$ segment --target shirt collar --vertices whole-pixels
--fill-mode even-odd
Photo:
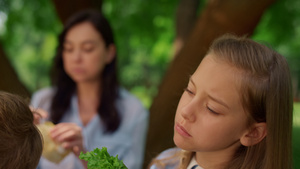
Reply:
[[[195,156],[193,156],[187,168],[188,169],[203,169],[203,168],[199,166],[195,158]],[[196,165],[197,165],[197,167],[193,167]]]

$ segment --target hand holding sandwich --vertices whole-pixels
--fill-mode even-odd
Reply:
[[[60,123],[56,125],[49,121],[44,120],[48,117],[48,113],[42,109],[35,109],[31,108],[34,115],[34,122],[38,127],[44,139],[44,145],[43,156],[50,161],[57,163],[59,163],[65,156],[69,154],[69,152],[73,152],[78,158],[80,152],[87,152],[83,147],[83,143],[82,128],[74,123]]]
[[[83,140],[82,131],[81,127],[74,123],[60,123],[56,125],[50,130],[50,135],[53,140],[58,143],[61,144],[62,147],[67,150],[71,150],[76,156],[79,156],[80,152],[84,152],[86,151],[83,146]]]

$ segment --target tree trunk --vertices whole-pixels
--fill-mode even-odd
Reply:
[[[177,54],[181,49],[189,35],[197,19],[197,11],[199,8],[199,1],[201,0],[181,0],[179,3],[176,14],[176,24],[175,28],[176,30],[176,35],[174,43],[174,56],[178,55]]]
[[[101,11],[102,4],[102,0],[52,0],[58,15],[62,22],[63,23],[65,23],[69,17],[71,17],[73,14],[82,10],[92,8],[97,9]]]
[[[0,90],[12,93],[17,94],[25,98],[30,98],[30,93],[28,90],[19,79],[16,73],[6,56],[1,45],[0,46],[0,78],[1,76],[0,85]]]
[[[154,100],[150,110],[150,121],[145,156],[144,169],[147,166],[152,158],[165,149],[174,146],[173,139],[173,123],[178,102],[183,91],[187,84],[189,76],[193,73],[206,53],[212,41],[217,37],[225,33],[233,33],[237,35],[251,35],[259,21],[263,13],[275,0],[263,0],[259,1],[247,0],[210,0],[200,16],[191,34],[182,49],[174,59],[167,72],[160,86],[158,94]]]

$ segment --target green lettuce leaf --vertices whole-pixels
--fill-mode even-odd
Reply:
[[[117,157],[110,156],[108,152],[106,147],[102,147],[102,149],[101,150],[97,148],[92,151],[84,153],[82,152],[80,153],[79,158],[88,162],[87,166],[88,168],[89,169],[129,169],[124,165],[123,161],[118,159],[118,155],[115,156]]]

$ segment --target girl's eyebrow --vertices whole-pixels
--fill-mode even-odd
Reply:
[[[194,86],[196,86],[192,78],[192,75],[190,75],[189,80],[193,85]]]
[[[220,99],[217,98],[210,95],[208,95],[209,98],[214,101],[220,104],[229,109],[229,106],[224,102]]]
[[[214,97],[208,94],[208,97],[212,100],[220,104],[229,109],[229,107],[225,102],[220,99],[219,99],[216,97]],[[196,86],[192,78],[192,77],[191,75],[189,81],[195,86]]]

